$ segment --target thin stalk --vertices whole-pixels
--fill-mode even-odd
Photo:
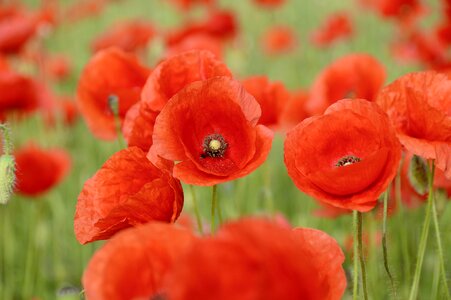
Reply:
[[[428,172],[428,180],[429,192],[427,201],[426,214],[424,222],[419,245],[418,249],[417,263],[415,269],[414,277],[410,293],[409,300],[413,300],[417,299],[418,290],[421,273],[422,265],[424,258],[427,242],[429,231],[431,215],[433,199],[433,195],[432,188],[433,179],[434,167],[432,167],[432,172]]]
[[[445,292],[445,299],[450,299],[449,289],[447,282],[445,265],[444,258],[443,249],[439,224],[435,202],[433,182],[435,167],[434,161],[432,161],[429,178],[431,178],[429,182],[429,192],[432,204],[432,216],[435,232],[436,237],[437,249],[439,257],[440,269],[441,277],[443,285]]]
[[[365,300],[369,299],[368,298],[367,287],[366,276],[366,272],[364,255],[363,251],[362,234],[363,221],[362,220],[362,214],[361,212],[357,212],[358,220],[358,241],[359,257],[362,275],[362,286],[364,297]]]
[[[353,229],[354,233],[353,254],[353,300],[357,300],[358,298],[358,280],[359,282],[358,275],[358,255],[357,257],[358,247],[357,243],[358,237],[358,213],[357,211],[353,211]]]
[[[405,282],[409,282],[411,275],[411,270],[410,265],[411,267],[409,248],[407,238],[408,234],[406,228],[403,226],[398,227],[399,238],[401,242],[401,247],[402,257],[404,261],[403,266],[403,270],[404,274],[403,275]],[[401,197],[402,197],[401,188],[401,174],[402,164],[401,162],[400,170],[397,175],[395,179],[395,186],[396,204],[398,212],[397,215],[398,222],[405,225],[405,220],[404,216],[405,216],[404,206]]]
[[[193,206],[196,218],[198,229],[201,235],[203,235],[203,228],[202,221],[199,210],[196,196],[194,188],[191,184],[190,187],[190,188],[192,196]]]
[[[212,191],[211,204],[212,202],[211,209],[211,233],[214,233],[215,229],[215,218],[217,203],[217,185],[215,185],[212,187]]]
[[[383,234],[382,238],[383,254],[384,265],[385,269],[390,281],[394,298],[396,299],[397,297],[395,285],[394,280],[389,268],[388,255],[386,238],[387,234],[387,224],[388,204],[388,200],[390,188],[388,188],[384,195],[384,200],[383,198],[384,203],[383,212],[383,221],[382,228]]]

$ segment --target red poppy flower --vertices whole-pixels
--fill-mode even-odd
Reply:
[[[134,52],[146,48],[149,42],[156,34],[153,26],[149,23],[137,20],[133,20],[118,24],[114,24],[112,28],[95,39],[92,44],[92,49],[94,52],[111,47],[117,47],[127,52]]]
[[[374,208],[377,199],[386,189],[396,174],[401,155],[401,148],[394,131],[385,113],[374,103],[359,99],[346,99],[338,102],[329,107],[323,115],[306,119],[288,133],[284,147],[285,163],[288,173],[298,188],[320,201],[337,207],[365,212]]]
[[[14,54],[18,53],[31,38],[35,35],[38,24],[38,18],[34,15],[25,12],[18,9],[12,9],[9,14],[4,15],[0,17],[0,53],[7,54]]]
[[[421,4],[419,0],[361,0],[365,5],[377,11],[382,17],[389,18],[395,18],[400,21],[406,24],[411,24],[424,12],[424,8]]]
[[[337,207],[324,203],[320,202],[320,208],[315,210],[314,213],[315,216],[323,218],[336,218],[343,215],[347,215],[353,212],[349,209],[345,209]]]
[[[258,102],[237,82],[227,77],[215,77],[207,80],[192,83],[176,94],[165,106],[156,120],[153,136],[153,144],[149,153],[149,158],[154,160],[156,156],[172,161],[180,161],[174,166],[173,176],[189,184],[202,185],[211,185],[232,180],[247,175],[264,162],[270,150],[273,134],[268,128],[262,125],[257,125],[261,112]]]
[[[107,0],[79,0],[67,8],[62,19],[72,22],[78,21],[90,17],[97,16],[103,11],[107,4]]]
[[[56,80],[63,80],[67,78],[70,74],[72,70],[71,69],[71,64],[68,58],[64,56],[60,55],[57,56],[46,58],[45,65],[45,72],[52,78]]]
[[[0,113],[6,113],[11,111],[30,112],[38,108],[39,104],[38,101],[38,97],[33,79],[19,74],[13,71],[5,70],[0,70],[0,92],[1,96],[0,101]]]
[[[329,16],[320,27],[320,28],[313,32],[311,37],[311,41],[317,46],[323,47],[324,46],[329,46],[338,40],[343,39],[350,38],[353,34],[353,25],[351,20],[349,16],[345,12],[341,12]]]
[[[79,115],[79,113],[76,105],[74,100],[72,98],[68,97],[60,97],[58,104],[59,109],[62,115],[63,121],[66,125],[73,125],[77,119]]]
[[[385,110],[395,128],[398,137],[402,145],[409,151],[426,159],[434,159],[436,164],[437,168],[442,170],[449,179],[451,176],[451,82],[445,75],[432,71],[407,74],[401,77],[383,89],[378,97],[377,102],[383,110]]]
[[[236,36],[237,30],[237,22],[235,16],[232,12],[228,11],[211,11],[207,20],[195,23],[189,23],[184,25],[180,30],[173,32],[169,33],[166,37],[166,42],[167,46],[171,46],[179,43],[186,38],[191,35],[204,34],[223,40],[227,40],[232,38]]]
[[[156,117],[171,97],[188,84],[196,81],[203,80],[217,76],[232,76],[226,65],[217,59],[210,52],[193,50],[169,58],[158,65],[149,77],[143,88],[141,96],[141,101],[131,108],[127,115],[124,123],[123,132],[129,146],[137,146],[144,150],[148,150],[152,144],[152,138],[154,122]]]
[[[197,34],[192,34],[185,37],[169,46],[166,52],[166,57],[170,57],[191,50],[205,50],[210,52],[214,54],[216,58],[221,59],[223,50],[223,44],[221,40],[213,36],[203,33]]]
[[[270,82],[266,76],[252,76],[242,81],[242,83],[245,88],[257,101],[260,105],[262,113],[258,123],[273,128],[277,128],[280,124],[280,118],[290,96],[290,94],[285,87],[282,82]]]
[[[305,109],[312,115],[322,114],[328,106],[343,98],[361,98],[373,101],[377,95],[385,80],[386,76],[385,68],[381,63],[371,56],[366,54],[351,54],[342,57],[335,61],[320,73],[313,84],[310,93],[310,98]]]
[[[74,221],[74,229],[77,240],[83,244],[97,240],[107,239],[122,229],[155,220],[167,222],[174,222],[179,215],[183,205],[183,191],[179,181],[174,179],[170,174],[155,167],[146,157],[146,153],[136,147],[132,147],[123,150],[113,155],[92,178],[85,182],[83,189],[78,198]]]
[[[290,129],[299,123],[306,118],[310,116],[306,110],[306,104],[308,100],[309,96],[309,92],[302,90],[298,90],[291,94],[291,95],[288,99],[286,104],[280,116],[280,122],[283,129]]]
[[[173,300],[184,299],[238,299],[295,299],[316,300],[323,299],[336,300],[342,298],[346,285],[346,277],[342,265],[344,261],[344,255],[335,240],[326,234],[318,230],[303,228],[290,229],[267,220],[249,218],[230,223],[222,227],[215,236],[196,241],[179,262],[178,265],[168,277],[167,294],[169,299]],[[221,269],[218,273],[218,262],[221,262]]]
[[[283,26],[276,26],[269,29],[264,35],[262,41],[262,45],[264,50],[269,54],[276,54],[285,53],[295,49],[297,45],[297,40],[295,32],[289,27]]]
[[[30,144],[20,149],[15,153],[17,185],[16,188],[17,192],[23,195],[30,196],[37,196],[48,191],[50,189],[57,185],[67,174],[70,169],[71,161],[67,152],[61,149],[51,149],[47,150],[43,149],[31,143]]]
[[[254,4],[255,3],[263,7],[270,8],[278,7],[283,5],[285,2],[285,0],[254,0]]]
[[[156,222],[152,222],[138,227],[125,230],[116,235],[94,254],[84,273],[82,281],[85,291],[86,297],[91,300],[107,299],[112,300],[135,299],[157,299],[162,292],[163,284],[167,275],[176,266],[176,262],[191,245],[195,239],[194,235],[188,230],[177,226]]]
[[[129,108],[140,99],[140,92],[149,74],[149,70],[138,62],[135,56],[123,52],[116,48],[112,48],[100,51],[94,55],[85,67],[81,75],[77,91],[77,100],[81,113],[87,123],[88,127],[95,136],[104,139],[114,139],[116,136],[116,126],[115,118],[109,106],[109,96],[116,96],[119,101],[119,116],[122,121]]]

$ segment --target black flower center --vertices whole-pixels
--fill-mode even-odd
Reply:
[[[223,157],[226,149],[227,149],[228,145],[223,136],[219,134],[212,134],[205,137],[203,143],[203,153],[201,154],[201,158],[210,157]]]
[[[337,167],[341,167],[349,165],[360,162],[361,160],[360,158],[352,155],[348,155],[343,157],[339,160],[338,161],[335,165]]]

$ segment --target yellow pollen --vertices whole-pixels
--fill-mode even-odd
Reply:
[[[212,139],[209,143],[208,145],[210,149],[216,151],[214,150],[219,150],[221,147],[221,142],[215,139]]]

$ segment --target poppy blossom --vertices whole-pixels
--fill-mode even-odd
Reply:
[[[387,116],[375,103],[360,99],[344,99],[330,106],[322,116],[317,116],[306,119],[288,132],[284,146],[284,159],[289,175],[300,190],[320,201],[336,207],[364,212],[368,211],[375,207],[377,199],[386,189],[396,174],[401,156],[401,148],[394,131]]]
[[[39,23],[37,17],[30,13],[14,8],[6,15],[0,17],[0,53],[7,54],[17,54],[35,34]]]
[[[310,116],[306,110],[306,104],[308,100],[309,96],[309,92],[301,89],[294,92],[292,92],[285,105],[281,113],[280,117],[280,121],[282,129],[290,129],[299,123],[306,118]]]
[[[67,152],[61,149],[43,149],[32,143],[16,151],[14,155],[16,162],[16,172],[17,184],[16,189],[19,194],[30,196],[37,196],[46,192],[61,182],[70,170],[71,160]]]
[[[312,33],[311,37],[311,41],[317,46],[328,46],[340,39],[343,39],[351,37],[353,33],[353,26],[352,22],[350,18],[347,14],[343,12],[344,13],[337,13],[329,16],[324,22],[317,30]]]
[[[203,81],[198,81],[190,84],[173,96],[160,113],[156,120],[153,135],[153,144],[149,152],[149,159],[154,160],[159,157],[171,161],[180,161],[174,167],[173,172],[174,176],[186,183],[197,185],[213,185],[245,176],[254,170],[264,162],[270,150],[273,136],[273,132],[263,125],[258,125],[261,111],[257,101],[248,93],[240,83],[227,77],[214,77]]]
[[[341,99],[348,98],[361,98],[373,101],[377,95],[385,80],[386,74],[384,66],[372,56],[365,54],[350,54],[340,58],[327,67],[318,75],[313,84],[310,91],[310,98],[306,105],[307,111],[313,115],[322,114],[326,109],[330,105]]]
[[[315,210],[314,213],[315,216],[323,218],[336,218],[340,216],[345,215],[352,213],[352,211],[348,209],[345,209],[337,207],[320,202],[320,208]]]
[[[108,159],[95,175],[86,181],[78,198],[74,221],[74,229],[77,240],[83,244],[97,240],[108,239],[117,232],[125,228],[134,226],[154,220],[166,222],[174,222],[180,214],[183,204],[183,192],[180,182],[174,179],[170,174],[155,167],[146,157],[146,153],[136,147],[131,147],[118,152]]]
[[[220,39],[210,35],[203,33],[196,34],[192,34],[182,38],[176,43],[171,44],[167,49],[166,53],[166,57],[170,57],[191,50],[205,50],[210,52],[214,54],[216,58],[221,59],[223,50],[223,44]]]
[[[130,21],[118,24],[114,24],[112,28],[102,34],[93,41],[92,46],[92,50],[95,52],[112,47],[116,47],[126,52],[134,52],[145,48],[149,42],[156,34],[154,27],[152,25],[142,21],[136,20]]]
[[[100,14],[105,8],[108,0],[81,0],[76,2],[71,5],[64,11],[63,15],[63,19],[73,22],[81,20],[90,17],[96,16]]]
[[[297,39],[294,31],[290,27],[282,26],[276,26],[269,29],[264,35],[262,41],[263,49],[265,49],[266,53],[271,54],[276,54],[285,53],[295,49],[294,48],[297,46]]]
[[[258,123],[273,128],[277,128],[279,125],[281,115],[291,95],[290,94],[282,82],[270,82],[266,76],[252,76],[242,81],[242,83],[248,93],[255,97],[261,108],[262,113]]]
[[[178,30],[168,33],[165,39],[166,44],[168,47],[180,43],[180,41],[186,39],[189,35],[205,34],[224,41],[232,39],[237,33],[238,27],[235,15],[230,11],[223,10],[219,11],[211,11],[207,19],[203,21],[192,23],[188,23]]]
[[[409,151],[426,159],[434,159],[437,168],[443,170],[446,177],[451,178],[451,82],[446,75],[430,71],[406,74],[384,88],[379,95],[377,102],[380,106],[388,115],[396,131],[396,133],[402,145]]]
[[[77,91],[77,101],[80,111],[92,133],[98,138],[110,140],[116,138],[116,126],[115,117],[109,104],[109,97],[117,97],[119,104],[118,114],[122,122],[126,113],[131,106],[139,101],[141,90],[147,78],[150,71],[145,67],[140,64],[134,55],[126,53],[116,48],[110,48],[98,52],[94,55],[84,68],[79,81]]]
[[[39,106],[38,97],[34,80],[31,78],[17,73],[11,70],[3,69],[5,70],[0,70],[0,91],[1,95],[0,102],[0,113],[4,114],[11,111],[30,112],[36,110]]]
[[[83,275],[82,281],[87,299],[95,300],[106,299],[112,300],[133,299],[157,299],[159,294],[163,293],[164,282],[168,273],[177,266],[176,262],[196,239],[190,230],[174,225],[155,222],[150,223],[122,231],[115,236],[96,252],[90,261]]]
[[[207,51],[203,51],[193,50],[171,57],[159,64],[148,78],[142,90],[141,97],[141,101],[131,108],[125,119],[123,129],[124,136],[127,141],[129,146],[137,146],[144,150],[148,150],[152,144],[152,136],[155,118],[172,96],[188,84],[196,81],[203,80],[217,76],[232,76],[226,65],[217,59],[214,55]]]
[[[346,277],[342,265],[344,261],[344,255],[336,241],[325,233],[315,229],[299,228],[291,229],[268,220],[248,218],[224,225],[215,236],[197,240],[179,262],[177,267],[168,275],[167,292],[168,299],[176,300],[183,299],[238,299],[296,299],[317,300],[322,299],[337,300],[342,298],[346,285]],[[218,273],[218,261],[221,267]]]

